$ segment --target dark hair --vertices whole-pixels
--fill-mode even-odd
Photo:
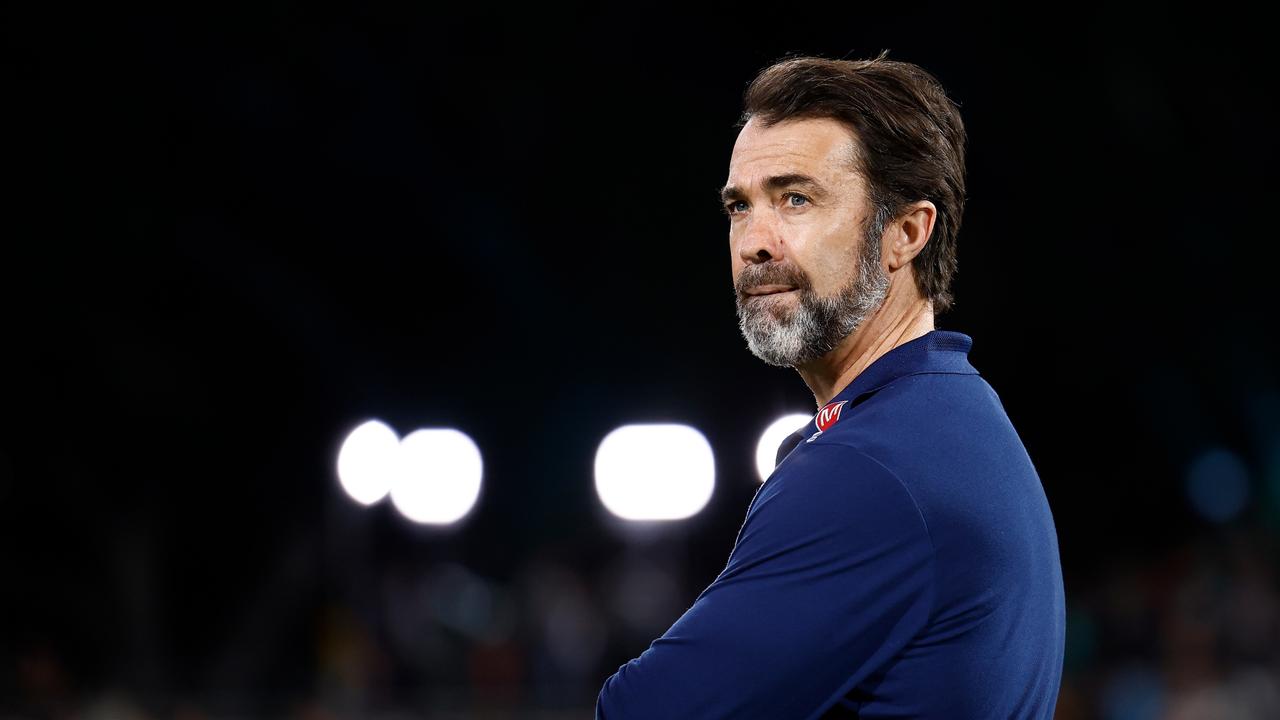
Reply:
[[[965,199],[965,131],[957,108],[933,76],[913,63],[887,60],[885,52],[870,60],[837,60],[801,56],[783,60],[763,70],[750,84],[744,96],[744,111],[738,126],[753,118],[767,126],[789,119],[828,118],[840,121],[854,132],[857,168],[867,182],[878,220],[897,217],[910,203],[921,200],[933,201],[938,211],[931,238],[912,262],[920,294],[932,300],[936,313],[949,309],[954,301],[949,287],[957,266],[956,241]]]

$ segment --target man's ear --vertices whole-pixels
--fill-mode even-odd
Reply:
[[[887,265],[891,271],[896,270],[907,265],[921,252],[931,236],[936,219],[937,211],[935,205],[927,200],[921,200],[909,205],[889,227],[883,242],[883,251]]]

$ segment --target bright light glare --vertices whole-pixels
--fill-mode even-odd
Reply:
[[[677,424],[625,425],[614,430],[601,441],[595,457],[595,485],[598,496],[607,510],[624,520],[673,520],[687,518],[699,512],[710,499],[714,486],[714,457],[707,439],[695,428]]]
[[[378,420],[370,420],[355,428],[343,442],[337,459],[337,471],[341,486],[351,498],[364,505],[370,505],[378,501],[389,492],[395,476],[399,442],[394,430]]]
[[[424,524],[452,524],[463,518],[476,503],[480,492],[483,464],[479,448],[467,435],[455,429],[422,429],[412,433],[399,442],[399,467],[390,491],[392,502],[399,512],[411,521]]]
[[[756,465],[761,483],[765,481],[774,470],[776,455],[780,445],[788,436],[804,427],[813,416],[797,413],[783,416],[768,426],[761,436],[756,451]]]

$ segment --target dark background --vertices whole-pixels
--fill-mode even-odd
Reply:
[[[263,2],[252,8],[157,14],[14,6],[5,11],[6,204],[3,432],[0,436],[0,712],[16,717],[588,717],[601,682],[664,630],[723,566],[756,484],[752,462],[757,433],[778,414],[813,411],[812,398],[795,372],[763,366],[746,351],[734,321],[725,221],[717,207],[744,87],[759,69],[788,53],[864,58],[882,50],[930,69],[959,104],[969,132],[968,198],[953,309],[937,325],[973,336],[971,359],[999,394],[1039,470],[1057,522],[1069,607],[1069,636],[1059,718],[1264,717],[1279,705],[1280,363],[1274,319],[1275,82],[1264,23],[1230,9],[987,9],[918,5],[872,9],[851,4],[644,10],[636,6],[318,8]],[[415,527],[383,501],[366,510],[345,498],[333,470],[342,437],[371,416],[399,430],[445,425],[465,429],[485,454],[480,504],[457,528]],[[616,424],[663,420],[699,427],[717,452],[717,491],[700,515],[641,537],[607,519],[594,494],[590,467],[597,443]],[[1196,508],[1189,486],[1215,497],[1245,488],[1244,506],[1217,519]]]

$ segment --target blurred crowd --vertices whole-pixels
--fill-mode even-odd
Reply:
[[[1068,588],[1068,634],[1064,678],[1056,717],[1066,719],[1097,717],[1118,720],[1264,719],[1280,717],[1280,583],[1275,536],[1256,529],[1209,534],[1147,562],[1133,557],[1116,557],[1094,582]]]
[[[671,570],[679,564],[670,547],[632,547],[610,566],[589,573],[562,558],[534,556],[509,583],[482,577],[457,563],[443,563],[420,572],[402,568],[382,578],[381,608],[354,608],[327,602],[313,616],[311,666],[297,669],[290,682],[251,694],[232,691],[185,696],[170,689],[95,685],[94,678],[78,677],[63,659],[66,649],[41,643],[20,649],[10,667],[13,695],[3,700],[3,717],[28,720],[275,717],[315,720],[334,718],[591,718],[595,691],[619,664],[638,654],[678,616],[701,588]],[[1255,528],[1216,529],[1156,557],[1120,554],[1090,577],[1068,578],[1068,635],[1063,682],[1056,717],[1065,720],[1096,718],[1112,720],[1270,719],[1280,717],[1280,581],[1275,534]]]

